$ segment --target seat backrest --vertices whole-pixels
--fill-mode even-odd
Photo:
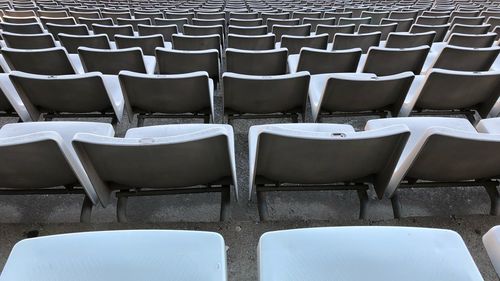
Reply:
[[[370,24],[371,20],[371,18],[367,17],[365,18],[339,18],[338,24],[341,25],[354,24],[355,26],[355,30],[357,31],[360,25],[363,24]]]
[[[283,35],[304,36],[309,36],[311,32],[311,26],[310,24],[298,25],[291,26],[283,25],[278,25],[274,24],[272,28],[272,33],[276,35],[276,42],[280,42]]]
[[[482,25],[485,19],[484,17],[465,17],[457,16],[452,19],[451,24],[452,28],[455,24],[474,25]]]
[[[78,52],[78,47],[85,47],[97,49],[111,49],[110,42],[106,34],[94,35],[74,35],[64,34],[60,33],[59,36],[59,40],[62,46],[64,46],[68,52],[73,54]]]
[[[113,26],[113,20],[110,18],[84,18],[80,17],[79,19],[79,23],[87,25],[87,26],[91,31],[93,28],[93,24],[105,25],[109,26]]]
[[[430,46],[419,46],[421,47],[408,48],[404,49],[390,48],[370,47],[363,70],[366,73],[373,73],[379,76],[391,75],[407,71],[412,71],[415,75],[419,75],[430,50]]]
[[[116,75],[122,70],[127,70],[141,73],[145,73],[147,72],[141,48],[135,47],[124,49],[114,50],[96,49],[85,47],[78,47],[78,54],[82,62],[85,72],[89,72],[98,71],[104,74],[111,74]]]
[[[450,18],[449,16],[420,16],[416,18],[415,24],[426,25],[440,25],[447,24]]]
[[[12,33],[4,32],[1,34],[4,41],[8,48],[23,49],[42,49],[51,48],[56,46],[54,39],[52,35],[47,33],[35,34],[18,34]]]
[[[395,32],[397,28],[397,24],[395,23],[390,23],[392,24],[377,25],[365,24],[361,24],[359,27],[358,32],[359,34],[370,33],[380,31],[381,33],[381,41],[385,41],[390,32]]]
[[[127,18],[131,19],[132,17],[131,13],[129,12],[112,12],[102,11],[101,14],[103,18],[110,18],[113,20],[114,24],[118,24],[117,20],[118,18],[127,19]]]
[[[64,48],[58,47],[45,49],[22,50],[7,48],[2,49],[2,53],[8,65],[11,70],[16,70],[34,74],[53,75],[75,74],[76,72]]]
[[[230,12],[229,14],[229,18],[232,19],[255,19],[259,18],[259,13],[257,12]]]
[[[432,68],[439,68],[451,70],[468,71],[488,71],[491,67],[500,52],[500,47],[496,46],[488,48],[469,48],[453,46],[448,45],[444,48],[439,55],[432,66]]]
[[[456,33],[469,34],[484,34],[488,32],[490,28],[490,25],[486,24],[482,25],[470,25],[460,24],[456,24],[450,29],[450,34]]]
[[[288,12],[275,12],[271,13],[267,12],[262,12],[260,15],[260,16],[264,21],[265,24],[267,24],[268,19],[290,19],[290,13]]]
[[[249,113],[262,114],[290,112],[300,113],[304,114],[306,103],[310,77],[307,72],[300,72],[292,74],[269,76],[259,76],[238,74],[229,72],[223,73],[224,93],[224,112]]]
[[[321,108],[329,112],[353,112],[374,111],[389,110],[395,117],[400,110],[405,98],[414,79],[413,73],[409,72],[404,72],[388,76],[378,76],[371,74],[362,75],[356,74],[333,74],[328,79],[325,85]]]
[[[138,25],[141,24],[147,25],[151,25],[151,20],[147,18],[133,19],[128,19],[118,18],[117,20],[117,24],[120,25],[130,25],[132,26],[134,31],[138,31]]]
[[[492,47],[494,43],[497,36],[497,33],[475,34],[470,34],[452,33],[448,41],[448,44],[451,45],[472,48],[485,48]]]
[[[376,188],[386,185],[406,142],[410,132],[400,127],[392,128],[374,131],[358,132],[312,132],[308,134],[306,130],[288,132],[281,130],[275,133],[271,131],[260,133],[257,146],[255,176],[275,182],[280,182],[306,184],[331,184],[341,182],[369,182],[374,184]]]
[[[33,108],[42,113],[47,112],[66,112],[75,113],[104,112],[109,111],[112,107],[101,74],[95,73],[56,76],[48,75],[36,75],[14,71],[9,76],[17,91],[21,99],[26,106],[31,115],[33,115]],[[36,121],[39,116],[32,116]]]
[[[162,19],[156,18],[154,22],[154,25],[157,26],[165,26],[174,25],[174,23],[177,27],[177,31],[179,32],[183,32],[183,25],[189,23],[187,18],[171,19]]]
[[[376,11],[362,11],[361,16],[361,18],[370,17],[371,19],[371,20],[370,24],[374,25],[378,25],[381,24],[381,20],[388,17],[390,12],[388,11],[374,12]]]
[[[328,25],[334,25],[335,23],[335,18],[331,17],[332,18],[306,18],[308,17],[302,19],[303,24],[310,24],[311,26],[311,31],[316,31],[316,29],[319,24]]]
[[[4,165],[0,170],[0,184],[5,188],[17,188],[21,189],[46,188],[66,185],[70,186],[79,185],[78,180],[68,162],[59,145],[61,141],[55,132],[45,132],[42,134],[31,134],[32,140],[28,142],[24,136],[15,137],[19,139],[16,143],[13,138],[9,138],[0,140],[0,159],[9,165]]]
[[[179,50],[205,50],[214,49],[220,52],[221,48],[221,39],[219,35],[194,36],[174,34],[172,36],[172,40],[173,48]]]
[[[40,21],[45,28],[48,23],[63,25],[76,25],[77,23],[75,19],[73,17],[57,18],[39,17]]]
[[[221,19],[225,18],[225,13],[223,12],[200,12],[196,13],[196,18],[201,19]]]
[[[58,33],[63,33],[73,35],[88,35],[90,34],[87,26],[82,24],[72,25],[63,25],[53,24],[49,23],[48,25],[47,23],[47,28],[48,32],[52,34],[56,40],[59,40]]]
[[[333,50],[337,50],[357,48],[361,48],[363,51],[363,53],[366,53],[370,47],[379,45],[381,36],[381,32],[372,32],[374,33],[356,34],[352,34],[336,33],[334,37],[333,46]]]
[[[434,31],[427,31],[429,32],[417,33],[408,33],[398,32],[389,34],[385,46],[388,48],[411,48],[421,46],[432,46],[436,32]]]
[[[316,30],[316,34],[328,34],[329,36],[329,43],[333,42],[335,34],[338,33],[350,34],[354,34],[356,27],[354,24],[342,25],[328,25],[318,24]]]
[[[163,18],[163,14],[161,11],[153,12],[141,12],[135,11],[134,14],[134,19],[149,19],[149,20],[151,24],[154,23],[155,18]]]
[[[356,72],[358,64],[362,54],[362,50],[358,48],[345,50],[330,51],[308,48],[306,47],[301,49],[300,54],[297,71],[308,71],[311,75],[316,74],[343,72]]]
[[[413,19],[391,19],[385,18],[381,20],[381,25],[395,23],[397,24],[396,31],[397,32],[408,32],[410,29],[413,23]]]
[[[409,32],[412,33],[423,33],[431,31],[437,32],[436,33],[434,37],[434,42],[442,42],[445,38],[447,32],[450,26],[450,24],[438,25],[427,25],[413,24]]]
[[[140,47],[144,55],[155,56],[155,49],[158,47],[165,47],[163,36],[159,34],[156,35],[144,36],[129,36],[115,35],[115,39],[116,45],[118,49],[123,49],[135,47]]]
[[[38,23],[15,24],[12,23],[0,22],[0,26],[3,32],[17,33],[20,34],[38,34],[43,33],[43,29],[41,25]]]
[[[465,180],[497,178],[500,174],[498,170],[499,160],[495,155],[500,152],[500,140],[498,136],[488,135],[481,135],[476,133],[450,134],[436,132],[427,138],[425,144],[418,153],[407,172],[406,177],[414,179],[418,179],[434,181],[448,181],[453,182]],[[462,163],[459,165],[451,165],[453,164],[441,165],[437,163]]]
[[[71,16],[72,16],[79,21],[79,18],[87,18],[92,19],[90,18],[98,19],[101,17],[100,14],[100,12],[96,11],[91,12],[91,11],[86,12],[80,11],[70,11]]]
[[[304,47],[307,47],[317,49],[321,49],[326,50],[328,43],[328,34],[319,34],[321,35],[309,36],[299,36],[283,35],[281,43],[281,48],[287,48],[290,55],[291,54],[299,54],[301,49]]]
[[[93,30],[95,35],[102,34],[106,34],[111,41],[114,41],[114,36],[117,35],[134,36],[134,31],[132,25],[112,26],[103,25],[97,24],[93,24]]]
[[[38,23],[38,21],[37,17],[18,17],[8,16],[4,15],[2,18],[3,22],[7,23],[16,24],[25,24],[34,23]]]
[[[455,109],[460,110],[476,110],[485,119],[500,95],[500,73],[496,71],[482,72],[484,73],[474,72],[454,71],[439,69],[434,69],[428,75],[424,85],[422,87],[415,105],[415,109],[446,110],[451,110]]]
[[[235,26],[229,25],[228,28],[228,34],[241,35],[250,36],[263,35],[267,35],[267,26],[264,25],[251,27],[247,27]]]
[[[219,75],[219,54],[217,50],[203,50],[193,51],[169,50],[158,48],[156,52],[156,55],[158,67],[161,74],[180,74],[198,71],[205,71],[210,75],[208,76],[218,82]]]
[[[261,19],[230,19],[229,21],[229,25],[237,26],[248,27],[260,26],[263,24],[263,20]]]
[[[178,30],[177,25],[173,24],[169,25],[162,25],[158,26],[154,25],[145,25],[139,24],[138,27],[138,32],[139,36],[147,36],[159,34],[163,36],[163,40],[167,42],[171,42],[172,40],[172,35],[178,33]]]
[[[416,19],[418,14],[418,11],[414,10],[410,11],[391,11],[389,17],[391,19]]]
[[[266,22],[267,28],[268,28],[268,32],[272,32],[273,28],[274,25],[289,26],[299,25],[300,23],[300,19],[280,19],[268,18]]]
[[[123,93],[129,103],[133,112],[148,112],[171,113],[204,112],[211,112],[211,104],[208,72],[195,72],[186,74],[164,75],[154,75],[142,74],[126,71],[121,71],[119,77]]]
[[[62,18],[69,17],[69,16],[68,12],[64,10],[56,11],[42,10],[38,10],[37,13],[39,17],[59,18]]]
[[[270,50],[275,48],[275,35],[271,34],[252,36],[229,34],[228,37],[228,48],[240,49],[247,50]]]
[[[219,25],[211,26],[204,26],[188,25],[184,25],[183,28],[184,32],[183,33],[184,35],[197,36],[215,35],[219,35],[221,39],[222,38],[224,34],[224,30],[223,26]]]
[[[242,74],[253,75],[279,75],[286,74],[287,68],[287,61],[288,51],[284,49],[261,50],[253,51],[227,48],[226,51],[226,71]]]
[[[94,135],[88,135],[78,134],[73,141],[73,145],[79,156],[83,158],[82,164],[92,170],[89,176],[92,182],[113,183],[108,188],[135,188],[139,187],[148,188],[161,188],[165,189],[210,184],[232,177],[230,152],[229,136],[221,132],[219,128],[201,130],[199,133],[161,137],[161,129],[158,136],[152,134],[133,137],[120,138],[98,137]],[[224,126],[225,130],[230,130],[232,136],[232,130],[223,125],[217,126]]]

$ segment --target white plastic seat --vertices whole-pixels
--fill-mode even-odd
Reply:
[[[22,240],[15,245],[0,277],[1,281],[26,280],[35,279],[40,281],[59,280],[67,280],[82,281],[86,280],[103,281],[122,281],[143,280],[158,281],[166,278],[174,280],[196,281],[201,279],[209,281],[227,281],[225,245],[222,236],[217,233],[211,232],[172,230],[123,230],[117,231],[87,232],[55,235]]]
[[[379,198],[385,196],[391,199],[395,217],[401,217],[397,189],[411,187],[455,187],[459,186],[476,187],[484,187],[490,197],[491,203],[490,214],[496,215],[500,213],[499,195],[496,189],[497,184],[494,180],[500,176],[498,169],[499,162],[495,156],[500,147],[500,136],[492,134],[482,134],[477,131],[472,124],[465,119],[438,117],[410,117],[406,118],[396,118],[371,120],[367,122],[365,129],[379,129],[396,125],[405,125],[411,130],[411,135],[391,178],[386,190],[378,194]]]
[[[82,165],[71,146],[71,140],[76,133],[81,132],[110,137],[114,135],[114,131],[111,125],[103,123],[85,122],[29,122],[23,123],[6,124],[0,130],[0,158],[9,165],[4,165],[0,169],[1,176],[0,181],[1,188],[0,193],[5,192],[9,194],[32,194],[36,192],[40,194],[68,194],[67,188],[82,186],[83,190],[77,188],[73,193],[86,193],[86,197],[82,208],[81,221],[90,222],[91,205],[101,203]]]
[[[270,125],[251,126],[249,133],[249,199],[254,188],[256,192],[260,218],[263,220],[267,214],[267,208],[263,201],[265,192],[272,191],[306,191],[310,188],[314,190],[350,190],[357,191],[360,202],[359,218],[366,218],[366,205],[368,198],[366,192],[368,184],[372,184],[375,190],[384,191],[405,144],[409,134],[408,128],[404,126],[395,126],[381,130],[355,132],[353,127],[349,125],[329,124],[274,124]]]
[[[358,114],[362,112],[368,115],[372,114],[385,116],[390,112],[393,117],[397,115],[410,88],[414,77],[413,73],[409,72],[405,72],[387,76],[379,76],[369,73],[351,73],[321,74],[311,76],[311,81],[309,89],[309,99],[311,103],[311,108],[314,122],[319,121],[320,117],[333,115],[324,112],[347,114]]]
[[[429,280],[454,281],[483,281],[481,275],[460,235],[453,231],[440,229],[401,227],[386,227],[359,226],[355,227],[334,227],[299,229],[269,232],[263,234],[260,239],[258,247],[259,281],[279,281],[291,279],[305,281],[320,281],[341,280],[348,281],[371,280],[375,281],[398,280],[414,281]]]
[[[37,121],[43,113],[46,120],[61,117],[104,117],[111,118],[113,123],[121,120],[123,115],[124,105],[124,99],[122,94],[117,76],[111,75],[106,75],[96,72],[81,74],[53,76],[54,75],[42,75],[32,74],[16,71],[12,71],[9,76],[23,104],[26,108],[32,121]],[[99,112],[97,115],[90,113]],[[9,92],[8,95],[14,95]]]
[[[117,215],[118,221],[126,221],[126,203],[128,197],[146,195],[205,193],[218,192],[221,196],[221,205],[220,216],[221,220],[226,219],[230,197],[230,185],[234,186],[234,197],[238,199],[234,145],[234,136],[232,127],[228,125],[204,124],[181,124],[177,125],[152,126],[129,129],[124,138],[101,137],[89,134],[77,134],[72,142],[75,149],[80,158],[101,201],[105,205],[109,204],[111,193],[116,190],[118,199]]]
[[[500,94],[498,90],[500,86],[500,71],[477,72],[467,71],[458,71],[439,69],[432,69],[426,76],[415,81],[414,86],[411,88],[398,116],[405,117],[414,114],[425,114],[425,110],[444,115],[457,113],[464,114],[468,117],[471,122],[476,122],[476,112],[481,118],[485,118],[493,112],[498,112],[498,105],[497,101]],[[469,87],[474,84],[473,88]]]

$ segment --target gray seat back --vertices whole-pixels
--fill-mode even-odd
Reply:
[[[370,33],[380,31],[381,33],[381,40],[384,41],[386,40],[389,33],[394,32],[395,32],[397,28],[397,24],[395,23],[391,23],[389,24],[378,25],[366,24],[361,24],[359,27],[358,32],[359,34]]]
[[[37,120],[39,116],[34,116],[37,111],[43,113],[49,112],[66,113],[78,113],[101,112],[112,111],[112,106],[102,79],[99,73],[94,73],[57,76],[35,75],[14,71],[9,76],[19,95],[29,112],[33,120]]]
[[[450,71],[435,69],[429,74],[415,105],[415,109],[447,110],[460,109],[468,109],[477,110],[481,117],[486,118],[491,109],[500,95],[500,73],[496,72],[474,73],[470,72]]]
[[[267,35],[267,26],[263,25],[259,26],[246,27],[238,26],[232,26],[231,24],[228,28],[228,34],[231,35],[241,35],[250,36],[263,35]]]
[[[135,47],[140,47],[144,55],[155,56],[155,49],[158,47],[163,47],[165,46],[163,37],[160,33],[156,35],[144,36],[129,36],[115,35],[115,39],[116,45],[118,49],[123,49]]]
[[[464,47],[471,48],[487,48],[493,46],[497,35],[496,33],[478,34],[467,34],[455,33],[451,35],[449,41],[448,39],[448,44],[451,45]]]
[[[139,36],[146,36],[155,35],[159,34],[163,36],[163,40],[167,42],[171,42],[172,40],[172,35],[178,33],[178,30],[177,25],[173,24],[169,25],[156,26],[150,25],[145,25],[139,24],[138,27],[138,32]]]
[[[442,42],[445,38],[447,32],[450,26],[450,24],[438,25],[427,25],[413,24],[410,30],[410,33],[424,33],[429,31],[433,31],[436,32],[436,33],[434,37],[434,42]]]
[[[328,34],[329,36],[329,43],[333,42],[335,34],[338,33],[350,34],[354,34],[356,26],[354,24],[342,25],[328,25],[318,24],[316,30],[316,34]]]
[[[147,25],[151,25],[151,20],[147,18],[133,19],[122,18],[118,18],[117,20],[117,24],[120,25],[131,25],[134,31],[138,31],[138,25],[140,24]]]
[[[307,48],[301,48],[297,71],[308,71],[311,75],[325,73],[348,72],[356,72],[359,61],[362,54],[362,50],[358,48],[348,50],[330,51]]]
[[[109,38],[106,34],[94,35],[79,35],[59,34],[59,40],[62,46],[64,46],[68,52],[74,54],[78,53],[78,47],[86,47],[96,49],[111,49]]]
[[[419,75],[430,50],[430,46],[421,46],[419,47],[404,49],[397,49],[373,47],[369,50],[363,70],[363,72],[369,73],[373,73],[379,76],[391,75],[407,71],[412,71],[415,75]]]
[[[421,46],[432,46],[436,32],[434,31],[427,31],[429,32],[417,33],[390,33],[388,36],[385,47],[390,48],[411,48]]]
[[[95,49],[84,47],[78,47],[78,54],[82,63],[84,70],[88,72],[98,71],[104,74],[110,74],[117,75],[122,70],[127,70],[142,73],[146,73],[146,67],[141,49],[136,47],[125,49],[113,50]]]
[[[226,112],[264,114],[289,112],[300,113],[304,113],[306,104],[310,75],[306,72],[301,72],[293,74],[272,76],[257,76],[237,74],[229,72],[223,73],[224,93],[224,108]]]
[[[381,77],[373,76],[355,79],[339,75],[332,75],[327,82],[324,90],[324,94],[321,105],[321,109],[330,112],[353,112],[374,111],[389,110],[393,116],[397,116],[414,79],[414,75],[409,72],[404,72],[399,74]]]
[[[242,74],[253,75],[277,75],[286,74],[287,68],[287,61],[288,51],[285,49],[278,49],[258,51],[248,51],[228,48],[226,51],[226,71]]]
[[[212,79],[216,82],[219,80],[219,53],[215,50],[188,51],[157,49],[156,53],[157,63],[159,69],[159,73],[164,74],[179,74],[200,71],[206,71]]]
[[[17,33],[20,34],[38,34],[43,33],[43,29],[41,25],[38,23],[32,23],[18,24],[2,22],[1,21],[0,26],[3,32]]]
[[[334,38],[333,45],[333,50],[337,50],[357,48],[361,48],[364,53],[368,52],[368,49],[373,46],[378,46],[380,42],[381,32],[372,32],[374,33],[358,34],[349,34],[337,33]]]
[[[51,75],[56,75],[75,74],[76,72],[72,65],[64,48],[56,47],[55,48],[45,49],[21,50],[17,49],[3,48],[2,53],[10,69],[36,74]]]
[[[299,25],[290,26],[286,25],[278,25],[274,24],[272,29],[272,33],[275,34],[277,43],[278,42],[280,42],[283,35],[304,36],[309,36],[311,32],[311,24]]]
[[[241,35],[229,34],[228,37],[228,48],[240,49],[245,50],[270,50],[275,49],[275,34],[258,35],[252,36]]]
[[[6,45],[10,48],[23,49],[42,49],[51,48],[56,46],[53,36],[50,34],[45,33],[37,34],[17,34],[13,33],[3,32],[2,36]]]
[[[326,50],[328,43],[328,34],[319,34],[321,35],[309,36],[297,36],[285,35],[282,37],[281,46],[283,48],[287,48],[290,54],[298,54],[303,47],[307,47],[317,49],[321,49]]]
[[[275,182],[305,184],[327,184],[352,182],[356,183],[365,182],[373,183],[376,189],[383,189],[388,182],[410,133],[398,131],[387,134],[381,134],[377,136],[363,137],[366,132],[353,133],[353,136],[331,132],[331,136],[322,138],[293,137],[276,134],[266,133],[261,134],[258,141],[258,146],[256,172],[257,181],[261,178]]]
[[[491,67],[500,52],[500,47],[483,48],[481,49],[469,48],[450,46],[446,46],[439,55],[432,68],[438,68],[451,70],[470,71],[488,71]]]
[[[117,35],[134,36],[134,31],[132,25],[110,26],[107,25],[93,24],[93,28],[94,34],[106,34],[111,41],[115,41],[114,36]]]
[[[120,84],[126,100],[133,112],[143,113],[141,112],[180,113],[210,112],[211,108],[209,81],[208,73],[204,72],[196,72],[187,74],[175,75],[153,75],[142,74],[126,71],[121,71],[119,75]]]
[[[61,33],[73,35],[88,35],[90,34],[88,29],[86,25],[81,24],[73,25],[63,25],[53,24],[49,23],[48,25],[47,23],[47,28],[48,32],[52,34],[56,40],[59,40],[58,34]]]
[[[203,50],[216,49],[220,54],[221,46],[221,39],[219,35],[195,36],[191,36],[174,34],[172,37],[173,48],[179,50]]]

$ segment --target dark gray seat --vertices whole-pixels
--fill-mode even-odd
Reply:
[[[291,73],[303,71],[308,71],[311,75],[316,74],[346,72],[356,72],[360,58],[362,54],[362,50],[359,48],[331,51],[315,49],[305,47],[300,50],[300,55],[290,55],[288,58],[289,69]]]
[[[357,114],[366,113],[366,115],[379,115],[385,118],[389,113],[393,116],[397,116],[407,95],[414,78],[413,72],[404,72],[388,76],[376,76],[375,74],[361,73],[349,73],[327,74],[312,76],[309,94],[309,98],[311,105],[313,120],[319,120],[323,117],[337,114],[348,115],[350,113]]]
[[[400,32],[390,33],[386,42],[385,47],[390,48],[410,48],[422,46],[432,46],[436,32],[434,31],[427,31],[429,32],[417,33]]]
[[[24,50],[7,48],[2,49],[2,54],[11,70],[16,70],[34,74],[51,75],[56,75],[75,74],[77,72],[70,60],[65,49],[61,47],[53,47],[55,48],[43,49]]]
[[[23,49],[44,49],[49,48],[56,47],[56,44],[52,35],[48,33],[34,34],[20,34],[5,32],[1,33],[3,39],[8,48]]]
[[[280,47],[288,49],[289,54],[291,55],[300,53],[300,50],[304,47],[326,50],[328,45],[328,34],[319,34],[321,35],[309,36],[299,36],[283,35],[280,45]]]
[[[270,50],[275,48],[275,35],[273,34],[260,35],[250,36],[243,35],[229,34],[228,37],[228,48],[240,49],[245,50]]]
[[[286,74],[287,68],[287,59],[288,51],[285,49],[278,49],[268,50],[252,51],[228,48],[226,51],[226,71],[242,74],[253,75],[277,75]]]
[[[111,49],[110,41],[106,34],[94,35],[76,35],[64,34],[60,33],[59,36],[59,40],[62,46],[64,46],[69,53],[74,54],[78,53],[78,47],[86,47],[96,49]]]
[[[368,52],[368,49],[373,46],[378,46],[380,42],[381,32],[372,32],[374,33],[356,34],[349,34],[337,33],[334,38],[333,45],[333,50],[337,50],[357,48],[361,48],[364,53]]]
[[[157,47],[165,47],[164,38],[160,33],[155,35],[143,36],[129,36],[115,35],[115,39],[116,45],[118,49],[123,49],[135,47],[140,47],[144,55],[153,56],[155,55],[155,51]]]
[[[434,68],[463,71],[488,71],[494,63],[500,52],[500,47],[496,46],[488,48],[470,48],[454,46],[449,45],[444,48],[429,69]]]
[[[430,46],[419,46],[421,47],[407,48],[403,49],[391,48],[371,47],[368,52],[362,72],[369,73],[373,73],[379,76],[383,76],[397,74],[403,72],[410,71],[417,75],[421,73],[425,61],[430,50]]]
[[[228,72],[223,73],[224,93],[224,113],[228,118],[229,124],[233,119],[245,116],[248,118],[254,117],[261,118],[271,114],[275,117],[291,117],[294,122],[298,121],[298,114],[301,114],[303,118],[305,113],[310,76],[308,72],[300,72],[293,74],[266,76],[259,76],[239,74]]]
[[[137,47],[115,50],[96,49],[85,47],[78,47],[78,54],[85,72],[91,72],[98,71],[104,74],[110,74],[117,75],[122,70],[127,70],[142,73],[151,73],[151,68],[147,66],[141,49]]]
[[[168,118],[184,117],[197,118],[203,118],[205,123],[209,123],[213,116],[213,106],[214,84],[207,72],[201,71],[184,74],[158,75],[151,75],[138,73],[127,71],[121,71],[119,77],[123,93],[127,102],[126,107],[130,122],[134,115],[138,114],[138,127],[142,126],[145,119],[150,117],[159,118],[163,117]]]

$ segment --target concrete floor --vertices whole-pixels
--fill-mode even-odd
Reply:
[[[219,197],[215,195],[164,196],[133,198],[129,200],[128,213],[129,222],[121,224],[115,222],[116,202],[106,208],[98,207],[94,209],[91,224],[78,224],[80,207],[83,197],[79,195],[43,196],[38,195],[26,196],[0,196],[0,265],[3,265],[13,245],[19,240],[31,235],[46,235],[82,231],[117,229],[142,229],[146,228],[167,229],[186,229],[216,231],[223,235],[228,246],[229,277],[231,281],[248,281],[257,279],[256,260],[256,250],[258,239],[262,233],[272,230],[319,226],[364,225],[395,225],[446,228],[458,231],[464,239],[485,280],[498,280],[481,243],[481,237],[489,228],[500,223],[500,218],[487,215],[489,206],[489,200],[485,190],[474,188],[455,188],[404,190],[401,195],[403,219],[393,220],[390,201],[375,199],[374,193],[370,192],[371,201],[368,208],[368,220],[358,220],[359,203],[356,192],[346,191],[302,192],[272,193],[266,198],[270,214],[266,221],[259,223],[255,201],[248,201],[248,150],[247,133],[250,125],[281,122],[289,122],[289,120],[270,119],[266,120],[239,120],[234,123],[238,180],[240,195],[239,202],[232,198],[230,221],[222,223],[218,223]],[[368,118],[344,119],[340,118],[324,120],[331,123],[349,123],[360,131]],[[219,94],[216,98],[216,123],[222,123],[222,98]],[[125,121],[117,126],[117,136],[123,136],[128,127],[135,127],[135,122],[129,124]],[[179,123],[187,120],[155,120],[147,120],[145,125]],[[310,121],[310,112],[305,121]],[[12,122],[16,121],[11,119],[3,122]]]

